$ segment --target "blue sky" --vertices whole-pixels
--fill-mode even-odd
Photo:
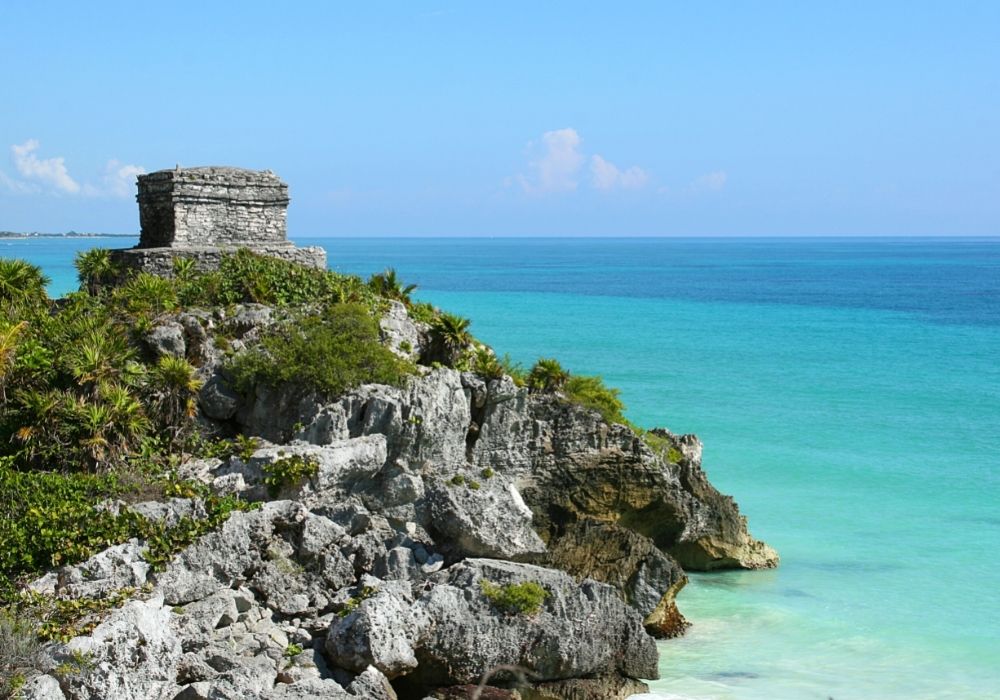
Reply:
[[[182,165],[222,164],[274,170],[291,185],[290,235],[1000,235],[1000,2],[423,3],[128,2],[62,3],[40,1],[0,4],[0,230],[137,230],[134,173]]]

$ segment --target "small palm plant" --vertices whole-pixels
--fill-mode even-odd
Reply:
[[[65,392],[52,389],[46,390],[19,390],[14,395],[14,402],[17,406],[17,421],[18,427],[14,434],[14,441],[23,445],[25,457],[30,461],[40,461],[49,456],[59,454],[69,447],[64,418],[67,406],[73,398]]]
[[[170,444],[172,449],[196,414],[196,396],[203,383],[197,377],[196,369],[184,359],[164,355],[150,371],[150,383],[155,393],[155,404],[158,422],[170,433]]]
[[[449,365],[454,365],[463,351],[474,341],[469,329],[471,324],[471,320],[443,311],[432,323],[432,329],[435,339],[441,350],[440,354]]]
[[[41,271],[39,267],[22,260],[16,259],[0,258],[0,301],[7,301],[15,303],[21,303],[44,300],[46,296],[45,289],[50,280]]]
[[[400,301],[407,305],[411,303],[411,295],[417,288],[416,284],[404,285],[398,276],[394,268],[388,267],[381,273],[373,274],[369,280],[369,286],[379,295],[385,298]]]
[[[175,257],[173,260],[173,271],[175,278],[182,282],[187,282],[193,279],[197,272],[194,258],[186,257]]]
[[[134,450],[149,426],[141,404],[127,388],[113,384],[102,384],[94,398],[77,398],[71,401],[68,409],[77,437],[77,445],[82,453],[81,458],[97,469],[118,464],[123,457]]]
[[[565,370],[555,358],[540,358],[532,368],[527,378],[527,384],[529,388],[535,391],[553,392],[558,391],[565,387],[570,378],[569,372]]]
[[[175,309],[178,305],[178,298],[177,291],[171,280],[155,275],[143,272],[130,279],[127,283],[117,288],[115,296],[128,310],[135,313],[150,312],[154,314]]]
[[[85,290],[92,295],[97,295],[103,286],[109,283],[113,275],[114,269],[109,250],[102,248],[96,248],[77,253],[74,262],[82,290]]]
[[[86,335],[71,351],[66,359],[70,372],[81,387],[95,395],[101,385],[114,381],[128,382],[134,365],[134,351],[123,334],[95,331]]]

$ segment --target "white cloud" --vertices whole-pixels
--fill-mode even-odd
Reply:
[[[0,169],[0,186],[10,192],[17,194],[28,194],[37,191],[37,187],[28,183],[11,177],[4,171]]]
[[[599,190],[608,191],[616,189],[637,189],[643,187],[649,180],[649,174],[640,167],[635,166],[622,170],[599,155],[594,154],[591,158],[590,168],[592,177],[592,185]]]
[[[584,161],[584,157],[580,150],[581,139],[575,129],[565,128],[543,133],[540,151],[529,163],[530,175],[519,175],[517,179],[525,191],[531,194],[574,191],[577,187],[579,173]]]
[[[143,167],[134,165],[122,163],[116,159],[108,160],[99,186],[85,185],[84,193],[90,196],[108,196],[126,198],[136,193],[136,177],[147,172]]]
[[[12,157],[18,173],[24,178],[46,185],[58,191],[72,194],[77,193],[81,190],[80,186],[68,173],[63,157],[57,157],[45,159],[39,159],[35,153],[40,144],[36,139],[30,139],[24,143],[11,146]]]
[[[135,177],[146,172],[141,166],[122,163],[115,159],[109,160],[96,183],[80,183],[70,175],[64,157],[39,158],[37,154],[41,144],[35,139],[29,139],[23,143],[11,145],[11,155],[18,177],[11,177],[0,169],[0,186],[14,194],[34,194],[42,192],[79,195],[91,197],[128,197],[135,193]]]

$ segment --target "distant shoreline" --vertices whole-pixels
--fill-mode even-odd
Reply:
[[[138,234],[85,233],[75,232],[59,233],[46,233],[36,232],[24,233],[4,231],[0,231],[0,239],[52,238],[137,238]]]

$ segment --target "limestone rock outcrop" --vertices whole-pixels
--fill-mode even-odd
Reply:
[[[255,510],[233,513],[222,525],[185,548],[162,571],[153,571],[142,557],[143,541],[130,541],[40,579],[32,587],[66,597],[104,595],[125,587],[140,589],[136,599],[111,612],[92,632],[46,650],[52,663],[26,686],[27,697],[56,699],[361,698],[472,698],[482,677],[490,677],[485,698],[626,698],[658,674],[655,637],[676,636],[687,626],[674,600],[687,580],[683,569],[754,568],[776,565],[777,553],[751,536],[735,502],[712,487],[701,468],[701,445],[694,436],[677,436],[661,429],[643,437],[553,393],[532,393],[505,377],[489,379],[443,367],[424,368],[403,387],[365,385],[332,399],[261,387],[242,394],[229,384],[213,330],[227,327],[233,353],[253,345],[282,312],[255,304],[221,311],[188,312],[159,320],[150,340],[150,352],[198,358],[200,419],[208,430],[257,436],[257,448],[225,459],[191,459],[179,471],[214,492],[259,504]],[[381,325],[384,343],[409,358],[421,356],[431,341],[400,304],[392,306]],[[206,517],[205,505],[197,498],[112,505],[167,524]],[[539,609],[506,609],[486,592],[529,583],[545,590]],[[304,477],[279,484],[268,477],[280,461],[295,457],[315,466]],[[69,678],[59,665],[77,657],[88,660]]]

